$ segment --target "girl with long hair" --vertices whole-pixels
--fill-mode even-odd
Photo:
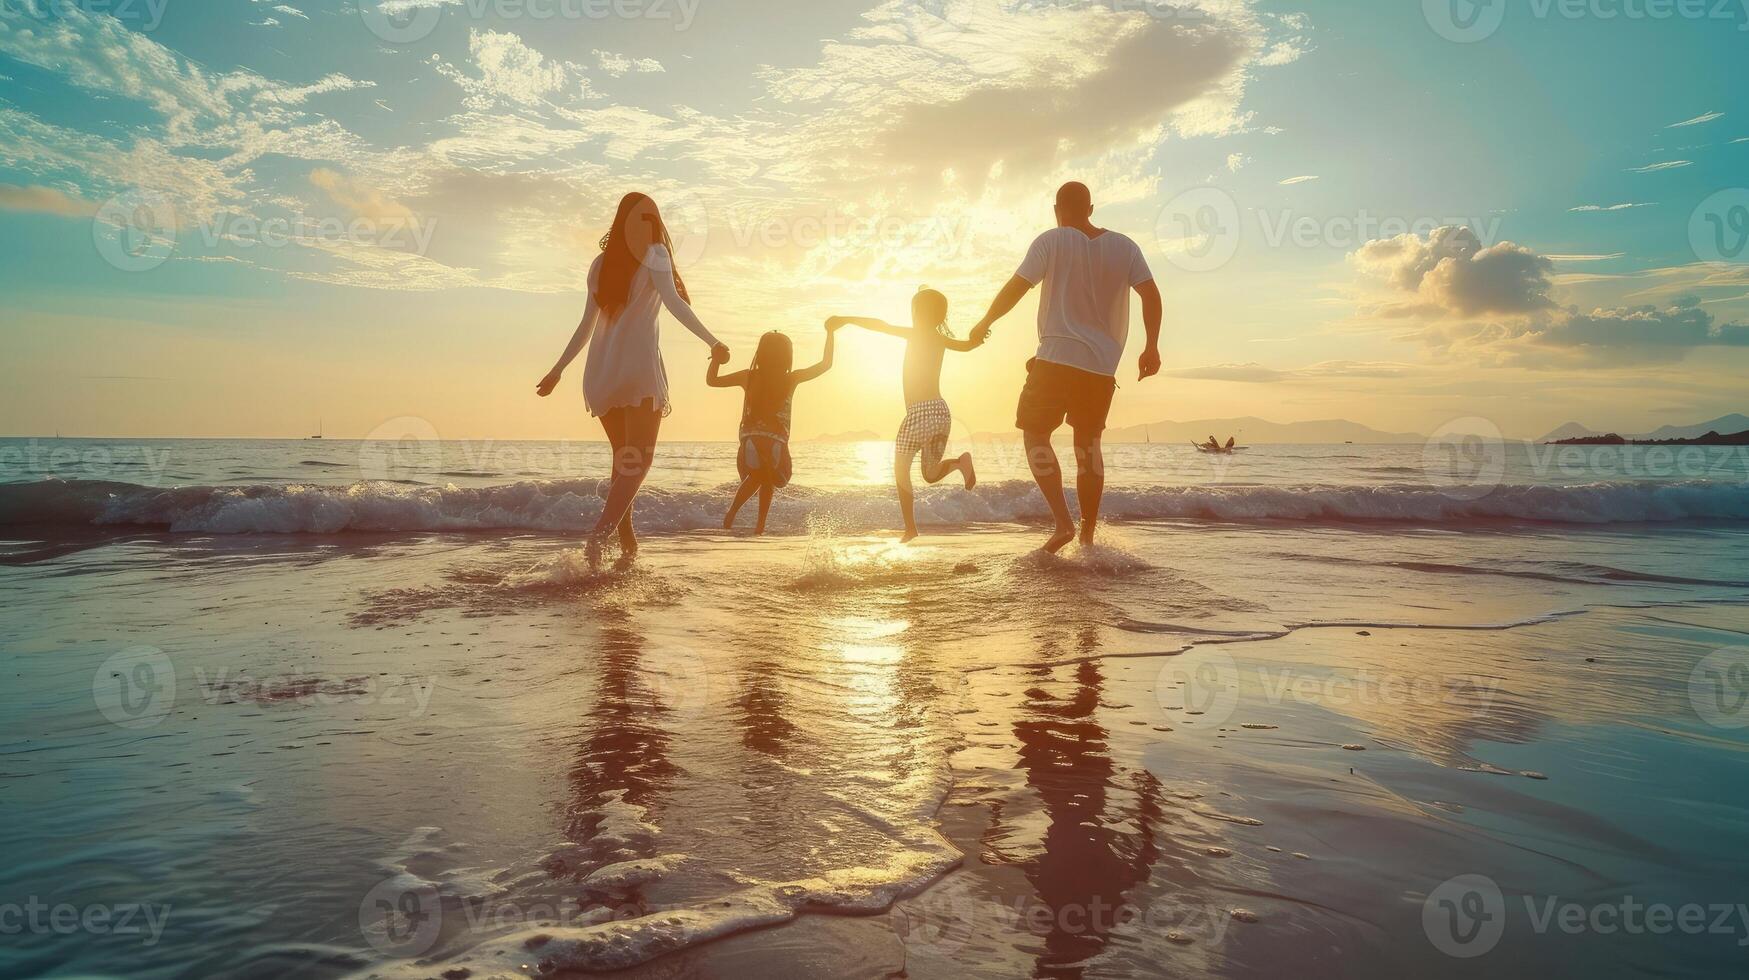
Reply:
[[[731,529],[742,506],[757,492],[760,500],[755,534],[763,534],[774,491],[788,484],[792,470],[789,446],[794,392],[799,385],[821,376],[832,367],[836,324],[829,322],[821,361],[807,369],[793,370],[793,346],[788,336],[774,330],[762,336],[749,369],[719,376],[719,365],[727,361],[727,354],[712,359],[705,380],[710,387],[741,387],[745,389],[736,466],[742,483],[723,521],[724,530]]]
[[[627,193],[588,273],[586,306],[581,320],[556,364],[537,385],[536,393],[544,398],[554,390],[566,369],[586,344],[589,348],[582,385],[587,409],[602,423],[613,452],[613,466],[608,494],[601,514],[588,539],[589,561],[597,563],[605,537],[616,529],[623,556],[630,557],[639,547],[632,526],[632,504],[652,464],[662,419],[670,412],[667,378],[660,351],[658,317],[663,308],[712,348],[712,358],[726,360],[730,352],[694,315],[687,290],[675,265],[671,239],[655,202],[645,194]]]

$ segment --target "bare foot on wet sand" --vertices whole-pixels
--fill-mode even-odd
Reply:
[[[908,527],[902,534],[899,539],[899,543],[903,544],[908,543],[918,537],[919,533],[915,527]]]
[[[1051,554],[1055,554],[1072,541],[1077,534],[1072,524],[1058,527],[1051,537],[1041,546],[1041,550]]]
[[[959,460],[965,479],[965,489],[970,490],[975,488],[977,479],[971,455],[969,452],[961,455]]]

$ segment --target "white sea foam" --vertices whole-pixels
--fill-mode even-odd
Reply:
[[[488,487],[411,487],[377,482],[335,486],[301,484],[228,487],[193,486],[162,489],[117,482],[52,480],[0,485],[0,524],[90,525],[223,534],[511,530],[576,532],[591,527],[600,511],[602,482],[593,480],[527,481]],[[1518,521],[1592,525],[1676,521],[1749,522],[1749,484],[1691,481],[1671,483],[1598,483],[1575,486],[1501,486],[1475,500],[1430,486],[1194,486],[1109,489],[1103,514],[1117,520],[1186,519],[1237,522],[1361,523],[1390,522],[1453,526]],[[824,521],[846,534],[891,530],[899,517],[892,490],[881,487],[827,492],[794,487],[779,495],[769,526],[774,533],[802,533]],[[983,484],[975,491],[933,487],[918,495],[918,521],[932,527],[1047,520],[1045,504],[1029,481]],[[646,489],[637,502],[640,531],[666,533],[717,528],[730,495],[726,488],[682,490]]]

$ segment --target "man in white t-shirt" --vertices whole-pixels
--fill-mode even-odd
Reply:
[[[1058,189],[1055,207],[1058,226],[1036,238],[1014,277],[1005,285],[971,335],[981,342],[993,323],[1008,313],[1029,290],[1042,283],[1038,321],[1040,341],[1019,400],[1016,425],[1022,430],[1030,469],[1056,520],[1055,532],[1042,548],[1053,554],[1075,538],[1075,528],[1065,497],[1059,461],[1049,439],[1066,419],[1072,430],[1077,462],[1077,494],[1082,514],[1081,539],[1084,546],[1093,542],[1104,484],[1101,441],[1129,329],[1129,295],[1132,288],[1141,299],[1146,346],[1139,360],[1139,379],[1146,379],[1160,370],[1158,343],[1162,314],[1161,296],[1139,247],[1127,236],[1091,225],[1092,203],[1088,187],[1072,181]]]

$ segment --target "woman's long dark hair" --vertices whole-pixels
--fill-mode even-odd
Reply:
[[[670,270],[652,270],[658,274],[666,271],[672,274],[677,291],[682,299],[690,303],[690,297],[673,259],[673,245],[655,202],[645,194],[633,192],[623,197],[610,230],[600,243],[605,256],[596,287],[596,299],[609,323],[613,322],[628,303],[632,282],[652,244],[660,244],[667,248],[671,265]]]

